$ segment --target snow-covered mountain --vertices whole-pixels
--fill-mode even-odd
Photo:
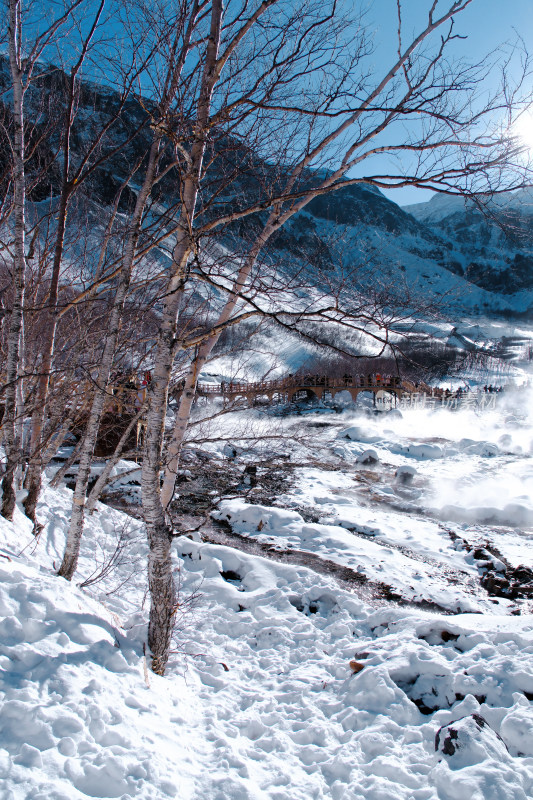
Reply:
[[[473,211],[479,208],[473,200],[469,200],[457,195],[436,194],[427,202],[408,205],[402,207],[403,211],[412,215],[419,221],[430,224],[439,223],[455,214],[465,214],[468,210]],[[480,198],[480,203],[493,211],[508,211],[512,209],[524,215],[533,216],[533,188],[527,188],[514,192],[506,193],[489,198]]]
[[[470,283],[487,290],[494,296],[500,295],[515,305],[516,310],[526,310],[523,304],[529,302],[533,283],[533,189],[529,188],[517,192],[490,197],[482,197],[475,201],[455,196],[435,195],[429,202],[407,206],[403,208],[451,247],[448,267],[467,278]]]
[[[460,316],[466,314],[501,315],[527,314],[533,307],[533,193],[529,190],[501,196],[492,203],[476,205],[459,197],[437,196],[427,203],[401,208],[378,191],[364,185],[347,188],[311,202],[306,210],[290,223],[275,244],[295,253],[299,245],[302,251],[312,236],[323,246],[333,242],[338,261],[360,263],[368,280],[419,295]]]
[[[420,297],[446,310],[452,318],[475,315],[528,315],[533,313],[533,190],[526,190],[477,204],[458,197],[436,196],[430,202],[401,208],[370,185],[353,185],[314,199],[269,242],[262,255],[282,270],[309,268],[326,273],[341,269],[352,271],[354,285],[364,290],[384,287],[411,302]],[[128,100],[119,112],[120,97],[108,87],[82,83],[77,102],[77,114],[72,137],[74,164],[103,121],[117,115],[93,157],[101,162],[75,196],[92,228],[104,221],[132,166],[147,150],[152,134],[149,122],[150,101]],[[53,151],[57,150],[61,103],[53,93],[61,79],[61,72],[55,68],[34,79],[27,101],[32,125],[29,136],[37,142],[28,166],[30,200],[46,206],[36,212],[45,213],[59,190],[60,168]],[[216,211],[232,209],[256,196],[265,174],[271,183],[271,166],[240,141],[227,138],[219,146],[222,150],[213,161],[205,202],[210,192],[218,193]],[[171,172],[155,188],[153,210],[171,209],[179,198],[179,185]],[[258,219],[252,216],[236,224],[225,236],[225,245],[238,251],[246,247],[247,236],[257,227]],[[7,64],[0,56],[0,86],[5,89],[0,106],[5,129],[10,125]],[[135,177],[122,190],[118,213],[132,209],[137,190]],[[7,146],[0,164],[5,183]],[[226,175],[234,175],[227,184]]]

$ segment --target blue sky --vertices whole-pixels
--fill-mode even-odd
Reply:
[[[466,56],[469,60],[478,61],[486,54],[498,49],[503,43],[513,41],[520,35],[529,51],[533,54],[533,0],[473,0],[472,4],[463,12],[457,16],[455,31],[468,38],[454,43],[453,47],[458,57]],[[378,76],[390,63],[397,47],[396,36],[397,23],[396,10],[396,0],[346,0],[355,3],[355,9],[368,7],[370,27],[374,30],[375,52],[372,65]],[[415,27],[419,30],[431,4],[431,0],[402,0],[406,35]],[[411,188],[385,191],[388,197],[401,205],[425,201],[432,196],[432,192]],[[113,3],[109,3],[105,11],[107,35],[113,38]],[[388,165],[384,162],[372,165],[372,171],[387,172]],[[48,6],[50,11],[56,4],[56,0],[45,0],[39,7]],[[453,0],[439,0],[439,7],[446,9]],[[89,7],[97,5],[97,0],[88,0]],[[533,116],[531,126],[532,130],[531,141],[533,147]]]
[[[533,0],[474,0],[469,8],[456,17],[457,31],[468,38],[456,43],[455,48],[457,53],[475,61],[480,59],[486,54],[499,48],[502,43],[514,41],[518,34],[522,37],[527,48],[533,55]],[[375,0],[373,6],[375,17],[375,34],[378,52],[390,52],[391,46],[395,46],[396,17],[395,10],[396,4],[395,0]],[[433,193],[413,188],[385,191],[388,197],[401,205],[429,200]],[[404,5],[409,15],[408,22],[414,21],[422,15],[426,15],[431,0],[404,0]],[[448,0],[441,0],[442,7],[449,5]]]

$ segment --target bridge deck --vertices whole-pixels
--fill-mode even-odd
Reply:
[[[218,384],[198,383],[196,390],[196,397],[214,398],[219,397],[228,402],[243,398],[252,403],[262,396],[270,401],[291,402],[295,397],[304,393],[322,400],[329,396],[332,400],[339,392],[347,391],[355,402],[360,392],[372,392],[377,405],[385,404],[393,398],[409,405],[446,406],[453,408],[465,405],[474,405],[481,408],[494,405],[498,395],[479,392],[452,391],[438,387],[430,387],[423,383],[417,385],[396,376],[364,375],[327,376],[311,375],[290,375],[284,378],[257,382],[241,382],[231,381]],[[136,387],[134,382],[128,384],[108,386],[105,407],[99,434],[99,445],[102,450],[111,451],[133,417],[137,415],[144,404],[148,388],[146,384]],[[88,417],[90,406],[90,399],[83,400],[81,395],[73,431],[81,435]],[[128,445],[137,448],[146,422],[141,416],[128,441]],[[184,387],[182,382],[174,386],[172,394],[178,400]],[[0,429],[4,407],[0,399]]]
[[[271,399],[276,395],[286,395],[290,401],[296,393],[303,392],[321,397],[328,393],[333,396],[338,392],[346,390],[353,394],[362,391],[368,391],[376,393],[382,391],[390,392],[400,397],[407,389],[403,386],[400,378],[393,376],[347,376],[342,377],[314,376],[289,376],[284,378],[266,381],[254,382],[240,382],[234,381],[217,384],[198,383],[196,391],[197,395],[206,397],[217,396],[232,398],[239,396],[244,396],[248,398],[265,396]],[[178,383],[175,394],[179,395],[182,389]]]

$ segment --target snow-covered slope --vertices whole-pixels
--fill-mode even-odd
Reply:
[[[130,800],[310,800],[527,800],[533,793],[533,620],[526,601],[492,597],[475,583],[486,567],[466,544],[494,536],[508,564],[531,563],[531,524],[526,521],[507,528],[467,519],[473,496],[488,507],[531,504],[522,496],[531,482],[527,449],[532,430],[526,414],[509,422],[510,405],[481,417],[469,411],[434,415],[414,408],[370,422],[367,416],[313,414],[285,420],[285,427],[300,426],[293,485],[270,506],[248,499],[222,501],[218,512],[242,538],[287,551],[272,559],[186,536],[175,539],[174,559],[182,609],[169,670],[164,678],[148,673],[143,648],[146,638],[145,547],[142,523],[102,505],[87,521],[76,585],[53,575],[63,548],[71,498],[67,489],[45,491],[38,513],[45,526],[37,541],[19,510],[13,524],[0,519],[0,675],[3,703],[0,715],[0,796],[8,800],[86,800],[91,797]],[[273,425],[254,410],[223,422],[237,444],[241,423],[249,437],[252,424]],[[228,471],[258,461],[260,450],[249,443],[239,462],[220,461],[221,441],[212,444],[212,458]],[[126,545],[114,570],[95,583],[89,584],[119,540]],[[286,433],[270,454],[264,473],[275,471],[273,463],[286,446]],[[380,460],[370,467],[357,457],[372,446]],[[378,581],[388,584],[397,601],[372,592]],[[308,549],[309,563],[304,567],[289,551]],[[358,570],[368,583],[347,580],[351,570]],[[489,464],[500,496],[487,484]],[[197,467],[204,474],[211,468],[205,458]],[[402,468],[412,483],[394,477]],[[312,453],[321,460],[305,467]],[[429,608],[431,598],[444,610]]]
[[[403,211],[410,214],[419,221],[427,223],[437,223],[456,213],[464,213],[467,208],[476,209],[475,203],[458,196],[442,194],[435,194],[429,201],[401,207]],[[481,203],[494,210],[516,209],[526,215],[533,215],[533,189],[528,188],[509,193],[505,193],[489,198],[480,198]]]
[[[411,797],[527,800],[533,787],[532,716],[526,694],[532,691],[533,621],[529,618],[448,617],[386,608],[376,610],[307,569],[280,565],[217,546],[198,544],[185,539],[178,542],[184,596],[200,586],[202,601],[193,625],[178,644],[191,654],[178,656],[166,679],[146,674],[142,649],[143,628],[114,613],[115,599],[98,600],[15,554],[13,543],[2,549],[0,596],[3,614],[1,645],[4,701],[0,721],[1,793],[8,800],[75,800],[96,797],[146,800],[216,798],[220,800],[306,800],[310,797],[352,800]],[[460,758],[435,752],[435,735],[441,727],[473,714],[482,715],[490,728],[460,751]],[[413,701],[443,709],[428,717],[421,713]],[[139,613],[142,594],[135,599]]]
[[[391,289],[403,304],[435,304],[457,318],[466,314],[524,314],[533,307],[533,200],[532,189],[497,197],[487,204],[488,217],[481,214],[476,206],[457,197],[435,196],[429,203],[401,208],[373,187],[364,184],[344,187],[332,194],[315,198],[270,240],[261,256],[277,266],[283,275],[297,274],[305,266],[309,273],[323,272],[322,286],[333,285],[335,272],[354,272],[347,285],[374,292]],[[87,240],[77,235],[66,242],[66,257],[78,261],[82,253],[88,270],[98,262],[99,248],[90,238],[102,234],[116,194],[123,182],[129,182],[120,195],[118,225],[124,213],[133,206],[138,187],[134,179],[128,181],[129,169],[148,149],[152,129],[140,126],[151,103],[130,99],[101,142],[102,158],[106,152],[114,154],[91,174],[90,180],[80,188],[70,209],[71,218],[92,231]],[[223,201],[231,210],[256,197],[262,182],[258,177],[268,175],[271,167],[245,144],[233,139],[228,149],[210,169],[209,191],[216,191],[222,176],[240,162],[245,168],[236,170],[231,185],[224,187]],[[61,181],[54,155],[57,131],[42,129],[38,148],[27,166],[29,176],[39,176],[29,195],[33,205],[27,212],[38,217],[53,212]],[[85,83],[80,94],[74,126],[72,159],[76,161],[99,125],[118,108],[118,95],[108,88]],[[225,245],[240,255],[249,248],[249,235],[257,224],[256,216],[241,220],[225,232]],[[26,98],[28,107],[40,108],[44,101],[59,104],[53,92],[54,70],[35,79]],[[151,215],[173,207],[179,196],[179,184],[169,172],[157,186]],[[145,269],[168,267],[168,252],[155,248]],[[6,60],[0,56],[0,85],[9,86]],[[42,163],[50,163],[43,175]],[[172,250],[172,236],[166,246]],[[126,143],[115,153],[118,143]],[[302,179],[311,180],[311,172]]]

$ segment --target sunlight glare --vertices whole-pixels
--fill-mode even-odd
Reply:
[[[530,150],[533,150],[533,111],[527,111],[512,125],[513,135],[517,136],[521,141],[522,144]]]

